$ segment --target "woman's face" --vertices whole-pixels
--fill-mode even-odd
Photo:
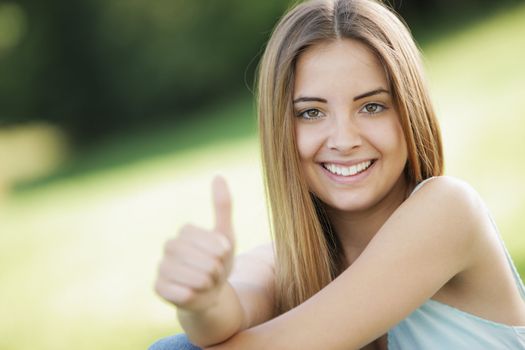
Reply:
[[[383,200],[399,184],[405,186],[403,172],[407,159],[407,149],[406,142],[392,98],[383,68],[373,53],[362,43],[348,38],[312,46],[299,57],[296,68],[293,97],[294,103],[296,140],[303,172],[311,191],[331,208],[344,211],[363,211],[371,208]]]

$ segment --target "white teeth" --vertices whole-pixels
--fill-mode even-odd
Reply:
[[[337,175],[348,176],[352,176],[364,171],[365,170],[373,163],[370,161],[366,161],[361,163],[353,165],[349,167],[345,167],[331,163],[324,163],[323,166],[329,171]]]

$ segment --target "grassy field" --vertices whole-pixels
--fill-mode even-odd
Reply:
[[[12,350],[113,349],[143,349],[157,338],[178,331],[173,308],[159,300],[151,290],[163,242],[176,233],[177,227],[188,221],[207,226],[211,224],[210,182],[214,174],[223,174],[229,181],[234,200],[234,222],[238,235],[239,251],[269,240],[261,180],[252,104],[247,98],[200,112],[209,116],[199,123],[165,126],[102,143],[82,156],[71,170],[63,171],[61,175],[13,193],[0,206],[0,349]],[[447,173],[469,181],[485,198],[499,225],[503,236],[521,273],[525,275],[525,216],[525,187],[522,181],[525,165],[521,151],[525,149],[525,87],[525,71],[522,66],[525,61],[525,6],[520,6],[423,47],[433,94],[442,123],[447,159]],[[139,152],[141,157],[126,157]]]

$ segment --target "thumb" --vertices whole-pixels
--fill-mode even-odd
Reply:
[[[232,210],[231,197],[226,182],[223,177],[219,176],[214,178],[212,185],[213,199],[215,215],[215,231],[222,233],[233,243],[234,237],[233,238],[232,215]]]

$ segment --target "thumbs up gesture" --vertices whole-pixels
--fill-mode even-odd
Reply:
[[[234,236],[232,227],[231,198],[225,180],[220,177],[216,177],[213,182],[213,202],[215,214],[215,224],[213,230],[207,230],[191,225],[185,225],[179,232],[177,237],[166,242],[163,257],[160,264],[155,289],[160,296],[180,308],[190,311],[202,311],[218,303],[220,293],[226,282],[232,266],[234,247]]]

